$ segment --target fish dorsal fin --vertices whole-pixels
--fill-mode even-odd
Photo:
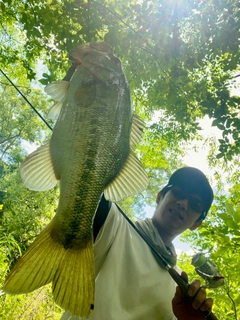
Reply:
[[[48,118],[55,120],[57,119],[60,113],[62,105],[63,102],[66,94],[69,88],[70,83],[67,81],[62,81],[64,80],[60,81],[56,81],[49,84],[44,88],[45,92],[49,95],[55,100],[57,101],[51,108],[48,114]]]
[[[54,171],[51,159],[50,150],[50,140],[47,143],[40,147],[28,156],[22,164],[20,168],[21,176],[25,184],[30,190],[39,191],[43,191],[52,189],[56,185],[57,181]]]
[[[146,173],[141,163],[131,151],[123,167],[115,179],[106,187],[104,191],[104,195],[106,199],[115,202],[119,201],[122,199],[143,191],[148,185],[148,178]]]
[[[143,133],[143,130],[145,126],[145,124],[141,119],[141,118],[134,114],[133,116],[132,123],[130,138],[130,146],[131,148],[135,146],[140,140]]]

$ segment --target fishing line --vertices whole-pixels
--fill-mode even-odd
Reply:
[[[0,71],[6,78],[17,91],[22,97],[30,106],[34,111],[41,119],[47,126],[51,131],[52,129],[52,128],[48,123],[36,109],[30,102],[26,97],[18,88],[10,79],[1,69],[0,67]]]
[[[90,0],[88,0],[88,8],[87,13],[88,11],[87,18],[87,22],[88,26],[87,37],[89,43],[91,39],[90,38]]]

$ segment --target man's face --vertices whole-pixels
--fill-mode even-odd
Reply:
[[[184,231],[188,229],[195,230],[202,222],[196,220],[200,218],[201,214],[202,213],[198,213],[192,209],[189,205],[189,199],[182,199],[176,198],[170,189],[163,198],[159,192],[157,199],[157,207],[154,213],[152,220],[156,228],[160,230],[163,230],[174,238],[175,237],[180,234]],[[199,196],[195,194],[190,195],[202,200]]]

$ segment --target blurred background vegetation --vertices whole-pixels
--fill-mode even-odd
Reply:
[[[184,165],[184,157],[194,141],[200,141],[208,150],[209,177],[216,195],[214,204],[205,223],[194,233],[186,232],[181,239],[189,243],[193,249],[211,254],[211,258],[219,267],[226,280],[224,286],[210,293],[215,298],[214,313],[222,320],[240,319],[240,283],[239,276],[240,254],[240,183],[239,159],[240,141],[239,92],[235,91],[240,76],[239,59],[239,2],[235,0],[163,0],[153,1],[53,0],[33,1],[13,0],[0,0],[0,161],[0,281],[3,282],[10,268],[54,215],[58,199],[58,187],[48,192],[33,192],[26,189],[20,178],[19,166],[29,152],[50,138],[51,131],[16,91],[2,72],[10,78],[45,119],[51,103],[44,93],[43,88],[49,82],[62,79],[69,67],[68,52],[81,43],[91,41],[104,41],[112,46],[115,53],[122,61],[131,91],[134,111],[146,121],[146,129],[142,140],[135,150],[148,172],[150,185],[142,194],[121,201],[122,208],[132,217],[144,218],[146,205],[154,206],[156,193],[167,181],[171,173],[177,168]],[[53,302],[51,288],[47,286],[27,295],[11,296],[0,292],[0,316],[2,320],[21,319],[59,319],[62,311]],[[205,128],[200,126],[201,120],[209,118],[221,134],[220,138],[212,137],[205,139]],[[179,265],[190,274],[190,278],[196,278],[189,255],[183,253],[179,258]]]

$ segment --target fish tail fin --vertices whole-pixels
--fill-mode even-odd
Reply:
[[[17,262],[6,279],[3,289],[6,293],[15,294],[29,293],[42,286],[52,282],[53,294],[56,302],[59,306],[68,311],[74,316],[89,317],[93,308],[94,298],[94,269],[93,246],[93,241],[90,237],[85,246],[78,249],[66,249],[60,244],[53,240],[51,236],[52,224],[53,220],[40,234],[31,245],[26,252]]]
[[[91,238],[83,249],[75,250],[68,249],[64,260],[61,264],[61,268],[58,269],[53,280],[53,293],[56,303],[65,310],[70,312],[73,315],[88,318],[93,310],[94,306],[94,266],[93,245],[93,241]]]

